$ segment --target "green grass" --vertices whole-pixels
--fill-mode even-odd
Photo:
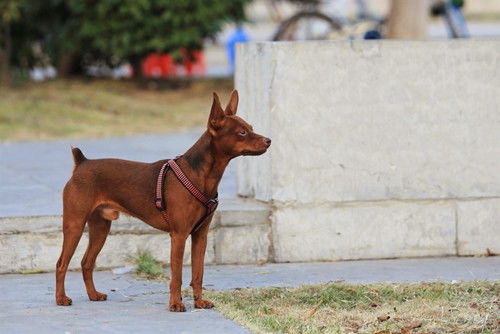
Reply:
[[[12,88],[0,87],[0,141],[37,140],[41,139],[113,136],[140,133],[159,133],[206,125],[213,91],[219,92],[223,101],[227,101],[233,82],[227,78],[223,80],[213,80],[195,81],[191,86],[174,90],[146,90],[138,87],[134,82],[126,81],[100,80],[87,81],[83,80],[57,80],[40,83],[28,83]]]
[[[257,333],[430,333],[498,333],[500,329],[500,282],[471,282],[467,283],[376,284],[360,285],[332,283],[294,288],[272,288],[217,292],[207,291],[206,296],[216,302],[216,307],[221,313]]]
[[[137,266],[136,273],[139,277],[151,280],[165,280],[169,278],[165,274],[165,270],[163,265],[157,260],[147,251],[141,251],[138,255],[136,262]]]

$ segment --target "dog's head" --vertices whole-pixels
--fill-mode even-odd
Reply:
[[[221,108],[220,99],[216,93],[213,94],[213,101],[208,122],[208,131],[212,138],[212,142],[216,150],[232,158],[242,155],[260,155],[266,152],[271,143],[271,139],[255,133],[252,126],[236,115],[239,99],[237,90],[233,90],[231,94],[229,102],[225,109]]]

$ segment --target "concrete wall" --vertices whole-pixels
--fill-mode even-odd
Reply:
[[[220,206],[213,219],[208,237],[208,242],[205,260],[207,264],[255,263],[269,260],[270,252],[270,235],[269,210],[267,206],[261,203],[250,201],[223,199]],[[35,217],[0,218],[0,274],[33,270],[53,271],[61,250],[63,237],[62,230],[62,218],[58,216],[41,216]],[[96,267],[101,268],[118,267],[133,264],[140,251],[148,251],[158,260],[168,263],[170,259],[170,238],[168,234],[155,229],[136,219],[123,215],[117,221],[113,222],[111,230],[103,249],[97,258]],[[70,269],[80,269],[80,263],[89,241],[85,231],[70,264]],[[187,240],[183,263],[190,264],[190,239]]]
[[[500,254],[500,41],[470,41],[400,42],[396,41],[273,43],[248,43],[237,46],[236,85],[240,93],[239,113],[251,123],[257,131],[272,137],[273,143],[270,152],[262,157],[240,160],[238,168],[239,194],[273,202],[272,225],[274,256],[275,261],[303,261],[411,256],[484,254],[487,248]]]

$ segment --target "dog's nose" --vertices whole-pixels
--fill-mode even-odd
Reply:
[[[270,146],[271,142],[271,139],[269,138],[264,138],[264,140],[266,144],[266,145]]]

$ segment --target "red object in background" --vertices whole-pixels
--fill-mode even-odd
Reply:
[[[148,56],[144,60],[142,64],[142,71],[144,77],[150,77],[155,78],[177,76],[177,67],[171,56],[168,54],[153,53]]]
[[[183,49],[181,53],[183,57],[183,61],[181,64],[175,63],[171,55],[169,54],[152,53],[145,58],[142,63],[142,71],[144,77],[157,78],[166,78],[185,75],[189,76],[193,75],[198,76],[203,76],[206,71],[204,56],[202,51],[197,51],[193,52],[192,57],[188,57],[187,52]]]
[[[194,51],[190,58],[187,53],[187,52],[184,48],[181,52],[183,56],[183,64],[187,75],[191,75],[200,76],[204,75],[206,71],[204,56],[202,51]]]

